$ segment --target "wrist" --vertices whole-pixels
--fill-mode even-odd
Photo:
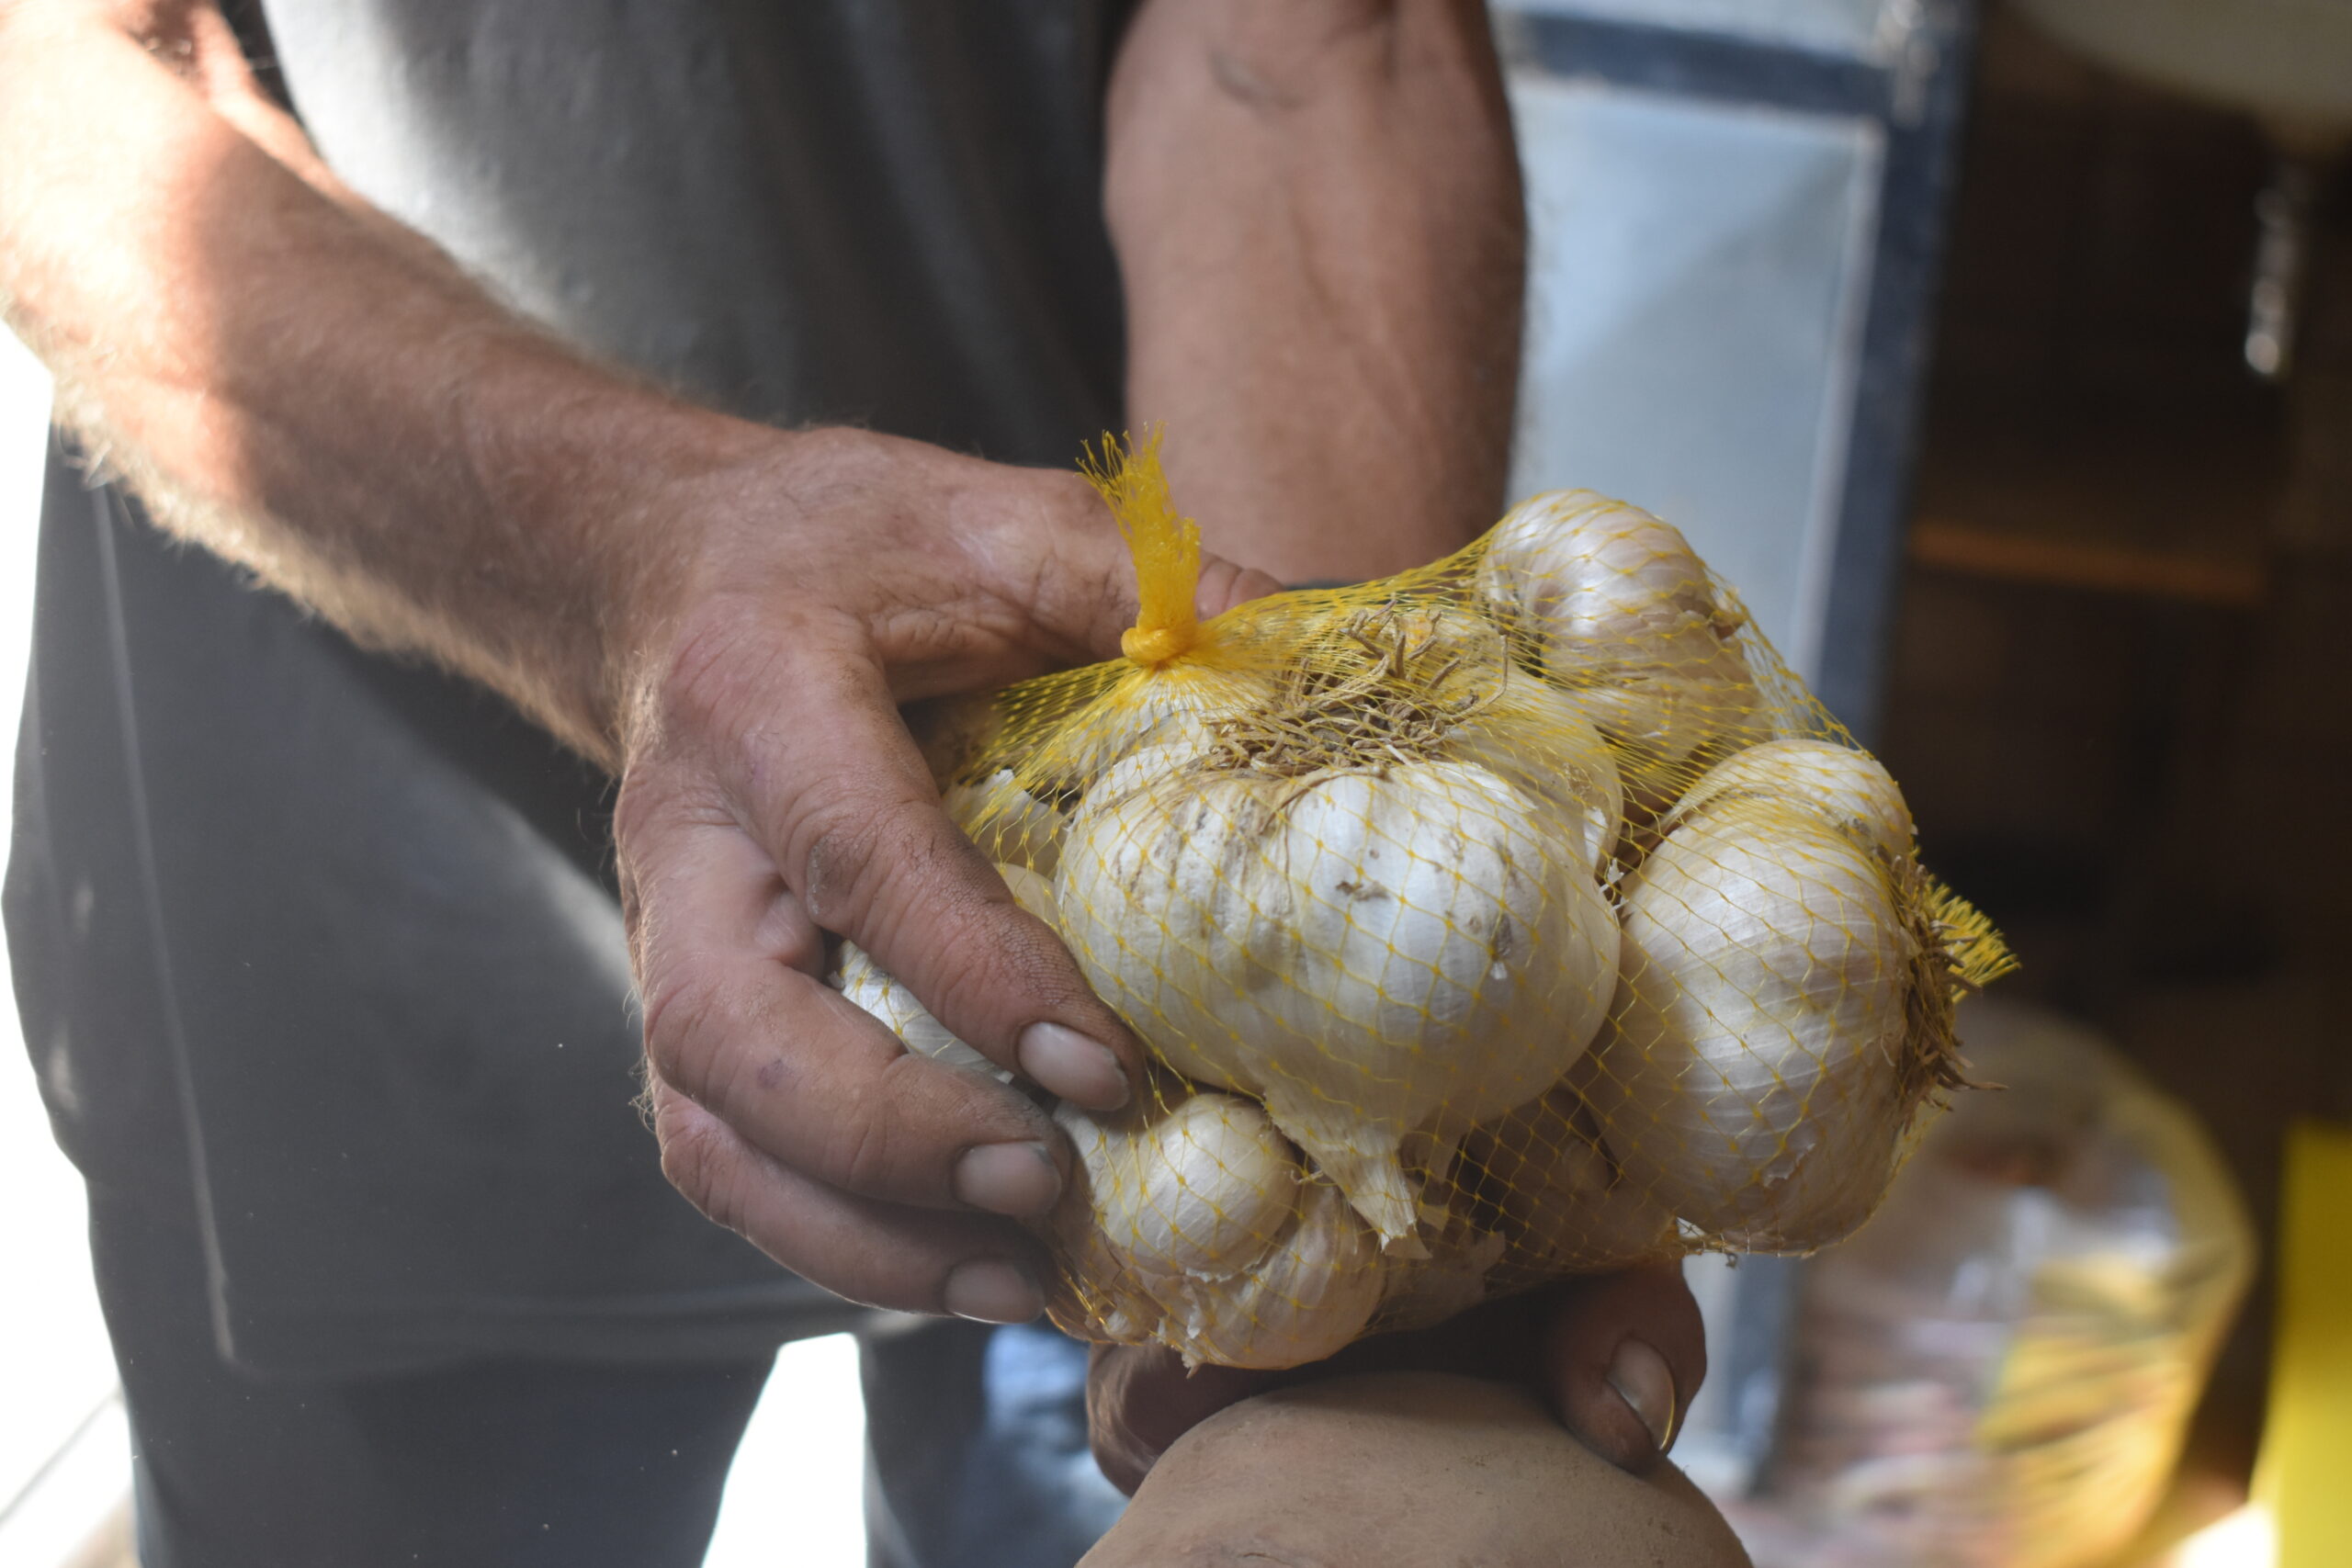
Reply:
[[[560,344],[521,329],[470,346],[455,417],[466,476],[485,517],[500,521],[523,547],[494,554],[527,562],[531,577],[504,594],[514,616],[504,654],[521,682],[539,688],[537,703],[568,739],[608,768],[618,767],[628,726],[630,695],[674,637],[684,608],[718,548],[718,533],[793,435],[708,410],[584,364]]]

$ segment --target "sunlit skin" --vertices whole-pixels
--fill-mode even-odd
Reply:
[[[1101,1106],[1123,1099],[1141,1060],[1134,1039],[944,816],[898,705],[1114,652],[1135,610],[1126,558],[1099,500],[1074,474],[1009,468],[871,432],[773,429],[700,409],[596,366],[500,308],[438,250],[349,191],[254,83],[220,14],[194,0],[14,0],[0,23],[0,305],[60,377],[62,414],[173,529],[252,569],[367,644],[429,656],[498,690],[618,779],[617,846],[665,1169],[691,1200],[796,1271],[859,1302],[1009,1319],[1034,1312],[1042,1255],[1018,1220],[1051,1207],[1069,1154],[1029,1099],[915,1057],[820,981],[826,931],[853,938],[974,1048],[1069,1098]],[[1110,85],[1104,202],[1128,299],[1129,416],[1166,423],[1169,472],[1210,546],[1199,598],[1209,613],[1290,580],[1371,577],[1435,558],[1484,527],[1499,507],[1516,374],[1523,243],[1517,169],[1484,6],[1475,1],[1151,0],[1127,33]],[[1148,1377],[1113,1380],[1097,1416],[1129,1458],[1156,1450],[1196,1407]],[[1579,1371],[1553,1399],[1573,1423],[1600,1383]],[[1668,1350],[1686,1401],[1701,1370],[1679,1345]],[[1149,1441],[1128,1435],[1130,1398],[1152,1401]],[[1619,1421],[1602,1451],[1644,1458]],[[990,1159],[999,1145],[1035,1145],[1044,1159]]]

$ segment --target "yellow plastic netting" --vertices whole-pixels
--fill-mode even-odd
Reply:
[[[1900,791],[1811,697],[1675,530],[1640,510],[1580,491],[1533,498],[1466,548],[1429,567],[1350,589],[1288,593],[1196,622],[1197,530],[1176,513],[1151,446],[1106,447],[1086,470],[1115,511],[1136,559],[1142,610],[1121,660],[1028,682],[996,696],[944,762],[947,807],[1152,1052],[1157,1077],[1129,1112],[1104,1119],[1061,1108],[1082,1168],[1054,1222],[1057,1322],[1086,1338],[1168,1344],[1195,1361],[1270,1368],[1324,1357],[1366,1332],[1428,1324],[1481,1300],[1550,1279],[1704,1249],[1810,1250],[1848,1234],[1874,1208],[1929,1106],[1959,1081],[1952,1002],[2010,964],[1990,928],[1920,868]],[[919,1050],[978,1063],[853,949],[838,982]]]

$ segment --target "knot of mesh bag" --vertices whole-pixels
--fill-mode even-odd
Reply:
[[[1161,433],[1156,428],[1141,440],[1122,441],[1105,433],[1099,451],[1081,455],[1080,470],[1112,511],[1135,562],[1139,604],[1136,622],[1122,635],[1122,653],[1136,666],[1159,666],[1190,651],[1200,637],[1194,602],[1201,564],[1198,525],[1176,512],[1159,455]]]

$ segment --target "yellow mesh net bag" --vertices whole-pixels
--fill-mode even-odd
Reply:
[[[1194,1362],[1279,1368],[1327,1356],[1366,1332],[1419,1325],[1543,1280],[1711,1248],[1804,1252],[1848,1235],[1875,1206],[1930,1107],[1960,1082],[1952,1003],[2010,965],[1989,926],[1920,868],[1907,810],[1891,777],[1822,710],[1674,529],[1640,510],[1580,491],[1536,497],[1447,559],[1368,585],[1277,595],[1196,624],[1197,529],[1175,513],[1152,446],[1106,446],[1086,470],[1117,514],[1136,558],[1143,607],[1120,660],[1021,683],[973,716],[944,762],[948,808],[1151,1051],[1155,1079],[1119,1117],[1059,1109],[1080,1169],[1052,1223],[1055,1321],[1083,1338],[1169,1345]],[[836,982],[919,1051],[985,1066],[853,948]]]

